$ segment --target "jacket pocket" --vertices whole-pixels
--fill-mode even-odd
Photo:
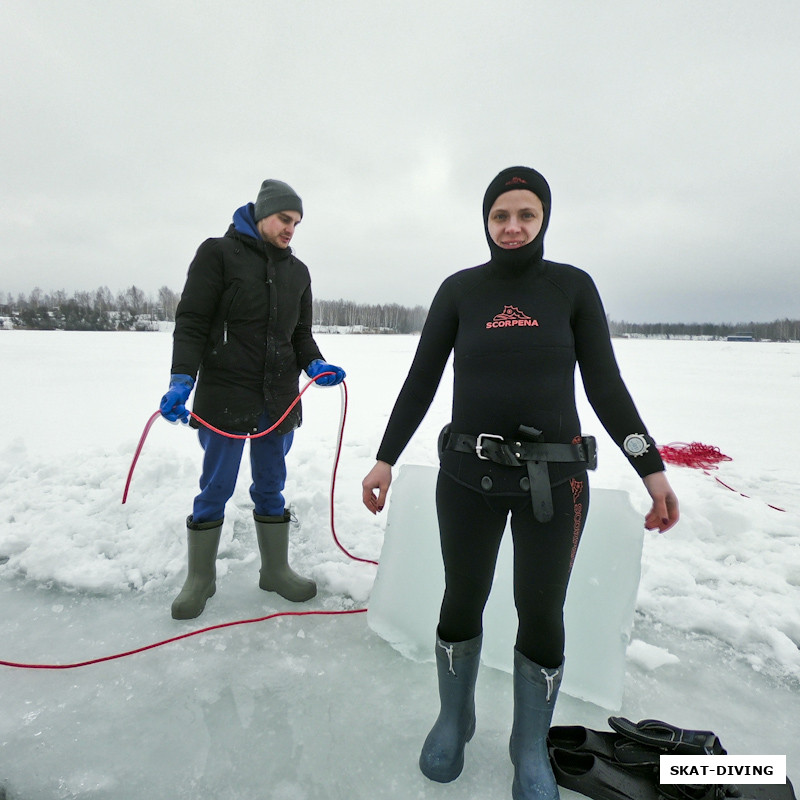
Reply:
[[[220,303],[220,310],[215,320],[203,358],[203,362],[206,366],[217,367],[222,365],[230,338],[229,324],[231,313],[240,291],[240,287],[231,287],[222,297]],[[226,297],[227,293],[231,296]]]

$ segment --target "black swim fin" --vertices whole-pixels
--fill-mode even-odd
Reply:
[[[623,738],[619,734],[609,731],[598,731],[575,725],[569,726],[551,726],[547,737],[548,747],[578,752],[586,752],[604,757],[613,760],[615,743]]]
[[[658,768],[660,751],[637,743],[618,733],[607,731],[598,731],[580,726],[551,726],[548,735],[548,746],[562,750],[591,753],[606,759],[633,766],[651,766]]]
[[[656,784],[657,776],[651,767],[632,769],[588,752],[551,748],[549,752],[551,764],[557,783],[562,787],[573,790],[595,800],[661,800]]]
[[[597,731],[578,726],[551,726],[548,737],[548,745],[551,763],[558,784],[595,800],[729,800],[798,800],[788,777],[785,784],[659,784],[659,758],[660,754],[693,755],[728,755],[718,737],[712,731],[684,729],[659,720],[648,719],[635,723],[622,717],[609,717],[608,722],[615,732]]]
[[[727,753],[716,734],[711,731],[682,729],[659,720],[649,719],[634,723],[624,717],[608,717],[609,725],[617,732],[638,743],[655,748],[666,753],[689,755],[726,755]]]

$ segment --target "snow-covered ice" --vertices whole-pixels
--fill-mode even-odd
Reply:
[[[246,466],[228,509],[220,552],[217,593],[200,619],[178,624],[168,612],[185,570],[184,522],[196,488],[200,453],[194,431],[157,420],[146,443],[125,506],[119,502],[136,443],[168,380],[171,340],[168,333],[79,333],[0,331],[3,384],[0,394],[0,661],[66,665],[133,650],[203,627],[297,610],[357,611],[368,607],[376,567],[347,559],[332,539],[329,523],[330,481],[342,393],[314,387],[304,395],[304,424],[294,440],[286,495],[297,518],[291,553],[294,566],[319,582],[319,596],[300,608],[260,589]],[[415,766],[420,745],[436,714],[436,689],[433,665],[405,658],[370,629],[364,612],[343,616],[293,616],[223,628],[126,657],[76,669],[42,670],[0,667],[0,782],[10,798],[292,798],[508,798],[512,771],[506,752],[511,719],[511,680],[506,672],[484,665],[477,685],[478,728],[460,780],[446,787],[426,781]],[[685,727],[712,728],[732,754],[786,754],[789,776],[800,777],[800,481],[798,477],[800,344],[619,340],[614,343],[623,374],[650,429],[659,441],[702,441],[733,457],[713,473],[671,467],[669,477],[681,500],[682,521],[666,535],[644,533],[641,576],[620,713],[630,718],[657,717]],[[324,355],[346,368],[349,405],[335,496],[335,527],[342,544],[359,557],[379,560],[386,518],[370,516],[360,503],[360,482],[369,467],[418,340],[411,336],[349,336],[319,335]],[[592,486],[629,492],[632,505],[643,514],[648,500],[638,479],[581,400],[583,430],[598,435],[600,462]],[[447,374],[432,408],[400,463],[435,466],[435,436],[448,417],[450,395]],[[553,722],[606,728],[607,709],[562,693]]]

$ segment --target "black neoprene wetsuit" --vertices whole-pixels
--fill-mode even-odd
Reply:
[[[458,272],[445,280],[433,300],[410,371],[392,411],[377,457],[393,465],[429,409],[451,351],[455,355],[452,418],[447,434],[440,437],[440,471],[435,495],[445,573],[445,590],[437,635],[447,642],[463,642],[481,634],[483,610],[491,587],[497,554],[509,514],[514,542],[514,594],[519,620],[516,648],[537,665],[556,668],[562,663],[564,646],[563,605],[572,564],[586,520],[589,498],[585,461],[549,461],[546,472],[527,473],[526,466],[500,464],[450,446],[453,434],[468,438],[490,433],[514,441],[520,424],[542,432],[539,441],[562,446],[576,443],[581,435],[574,390],[575,364],[579,365],[587,396],[601,422],[641,477],[665,468],[622,380],[612,348],[603,305],[590,275],[572,266],[544,260],[544,239],[551,211],[551,189],[542,175],[528,167],[511,167],[500,172],[490,184],[483,199],[484,228],[492,259],[487,264]],[[511,230],[522,246],[505,246],[495,241],[489,230],[490,217],[494,231]],[[500,197],[517,189],[518,211],[514,221]],[[542,489],[552,495],[552,517],[539,513]],[[541,220],[538,232],[528,241],[534,220]]]
[[[433,301],[410,371],[398,397],[376,457],[393,465],[429,408],[450,353],[454,352],[454,381],[451,430],[474,435],[487,432],[513,438],[520,423],[542,430],[545,442],[572,443],[581,433],[574,392],[576,362],[580,369],[587,396],[611,437],[621,447],[628,434],[648,434],[622,379],[613,352],[603,306],[590,275],[572,266],[540,260],[521,266],[492,262],[456,273],[444,281]],[[519,620],[516,649],[539,665],[556,668],[564,658],[563,606],[569,575],[586,518],[589,496],[585,463],[550,463],[549,467],[555,515],[546,525],[535,520],[529,495],[519,481],[525,470],[482,460],[471,454],[446,450],[440,453],[441,468],[436,495],[446,585],[437,634],[446,641],[466,641],[482,632],[482,614],[491,586],[498,549],[510,511],[515,553],[514,591]],[[650,436],[648,452],[628,459],[641,476],[664,469]],[[484,488],[486,476],[491,477],[489,492]]]
[[[377,455],[378,459],[394,464],[430,406],[449,355],[454,351],[454,379],[451,429],[456,432],[476,435],[486,432],[514,438],[521,423],[542,430],[544,442],[571,443],[581,434],[575,398],[575,364],[579,365],[587,397],[612,439],[621,447],[628,434],[648,434],[622,379],[612,348],[603,305],[590,275],[572,266],[548,261],[537,261],[522,267],[506,267],[493,262],[458,272],[445,280],[433,300],[410,371],[395,405]],[[466,454],[444,453],[441,468],[452,477],[474,486],[473,474],[487,465]],[[628,459],[641,476],[664,469],[662,461],[653,445],[646,454]],[[586,467],[550,464],[554,485]]]

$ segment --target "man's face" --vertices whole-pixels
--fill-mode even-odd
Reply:
[[[302,218],[299,212],[291,210],[277,212],[258,221],[257,226],[259,232],[264,240],[277,247],[284,249],[289,246],[296,227],[300,222]]]

